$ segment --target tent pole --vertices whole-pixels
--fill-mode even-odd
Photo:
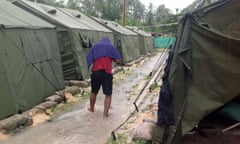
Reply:
[[[225,132],[237,127],[240,125],[240,122],[237,122],[237,123],[226,128],[221,131],[224,132]]]

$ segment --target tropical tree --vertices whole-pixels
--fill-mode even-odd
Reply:
[[[145,20],[145,24],[146,26],[150,26],[150,28],[151,31],[155,30],[153,29],[155,28],[151,27],[152,26],[155,24],[155,20],[153,12],[153,5],[154,4],[150,3],[147,14],[146,15]]]
[[[189,11],[189,9],[193,10],[192,9],[204,3],[205,5],[210,3],[213,1],[217,1],[215,0],[195,0],[193,4],[179,13],[175,15],[170,12],[170,10],[163,5],[157,6],[157,8],[153,10],[153,6],[152,2],[146,10],[145,6],[139,1],[141,0],[126,0],[126,24],[128,25],[137,26],[141,26],[145,25],[149,31],[154,31],[159,29],[158,25],[164,24],[175,23],[179,20],[184,13]],[[68,0],[66,7],[73,9],[77,9],[88,15],[99,17],[103,18],[103,19],[115,21],[121,23],[122,17],[121,18],[123,5],[123,0]],[[63,7],[63,4],[64,0],[59,0],[56,3],[56,0],[30,0],[32,1],[36,1],[40,3],[44,3],[50,5],[61,7]]]
[[[88,0],[79,0],[80,5],[81,3],[80,9],[81,11],[89,15],[96,15],[96,13],[94,7],[94,1]]]
[[[105,0],[105,5],[104,3],[102,14],[102,18],[105,19],[109,20],[116,21],[120,19],[121,19],[122,4],[121,1],[117,0]]]
[[[68,0],[67,5],[68,8],[73,9],[77,9],[78,8],[77,3],[77,1],[75,0]]]
[[[155,16],[156,23],[164,23],[167,18],[171,15],[170,10],[171,9],[166,8],[165,5],[162,5],[158,6],[158,7],[155,13],[156,17]]]
[[[57,2],[56,0],[29,0],[31,1],[39,3],[43,3],[43,4],[55,6],[60,7],[64,7],[63,4],[64,1],[62,0]]]
[[[138,24],[144,20],[145,10],[145,6],[138,0],[133,0],[131,3],[131,4],[128,11],[132,12],[131,13],[131,15],[133,22],[134,25]]]
[[[100,11],[98,12],[102,12],[104,7],[105,0],[94,0],[94,6],[95,10]]]

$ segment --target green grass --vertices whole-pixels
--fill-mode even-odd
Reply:
[[[152,91],[160,87],[158,84],[154,83],[155,84],[153,84],[148,88]]]

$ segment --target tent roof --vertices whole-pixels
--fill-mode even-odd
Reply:
[[[148,33],[140,29],[136,28],[129,27],[129,29],[139,34],[140,35],[148,37],[152,37],[151,34],[152,33]]]
[[[239,1],[231,0],[220,0],[216,2],[203,8],[198,10],[193,13],[194,18],[200,23],[204,26],[214,31],[222,33],[223,35],[227,35],[233,38],[240,38],[239,26],[240,26],[239,18],[240,16],[239,9],[240,5]]]
[[[81,23],[83,23],[83,24],[88,26],[93,30],[105,32],[113,32],[95,21],[84,14],[78,11],[79,10],[75,10],[64,8],[57,8],[73,18],[74,19]]]
[[[12,3],[15,3],[16,5],[20,5],[25,7],[26,8],[31,10],[31,11],[36,13],[45,18],[52,23],[54,23],[62,25],[66,27],[71,28],[78,29],[91,30],[91,28],[84,24],[80,23],[72,18],[68,15],[61,11],[59,9],[52,6],[50,6],[42,4],[36,3],[38,4],[29,1],[23,0],[17,0]]]
[[[151,33],[148,33],[144,31],[140,30],[132,30],[135,32],[143,36],[149,37],[153,37],[151,35]]]
[[[55,26],[33,15],[32,15],[18,7],[5,0],[1,0],[0,3],[0,25],[2,25],[7,28],[14,28],[18,27],[27,28],[54,28]]]
[[[94,19],[103,25],[105,25],[111,29],[119,33],[126,35],[137,35],[136,33],[124,27],[113,21],[104,20],[99,18],[93,17],[93,19]]]

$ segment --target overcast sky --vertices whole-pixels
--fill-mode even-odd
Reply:
[[[146,7],[147,8],[148,8],[150,1],[153,4],[154,8],[157,8],[159,5],[164,4],[165,6],[166,7],[172,10],[172,11],[174,14],[176,10],[174,9],[179,8],[177,9],[181,10],[191,4],[194,0],[140,0],[142,4],[143,3]]]

